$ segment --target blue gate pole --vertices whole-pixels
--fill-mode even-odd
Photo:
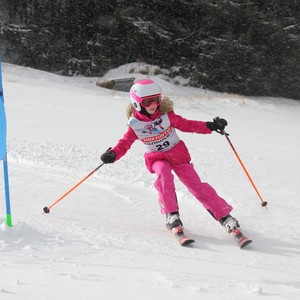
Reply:
[[[11,211],[10,202],[9,182],[8,175],[8,169],[7,158],[5,155],[5,159],[3,161],[4,182],[5,188],[6,207],[6,221],[7,225],[11,227],[13,226],[12,223]]]
[[[0,160],[3,160],[4,185],[5,187],[5,194],[6,202],[5,200],[6,208],[6,222],[8,226],[12,227],[12,221],[10,203],[9,181],[8,176],[7,150],[6,141],[6,117],[4,105],[3,87],[2,84],[2,73],[1,56],[0,59],[0,118]]]

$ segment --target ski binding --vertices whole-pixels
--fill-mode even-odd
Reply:
[[[241,249],[245,247],[251,243],[252,243],[252,240],[248,239],[238,228],[235,228],[232,232],[232,234],[237,242],[239,246]]]
[[[178,238],[177,239],[180,245],[183,246],[187,246],[195,242],[196,241],[192,239],[187,237],[184,233],[183,228],[182,226],[173,227],[171,231],[174,236]]]

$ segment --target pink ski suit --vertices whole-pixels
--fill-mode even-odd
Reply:
[[[158,109],[150,118],[134,110],[132,115],[128,123],[128,130],[112,150],[115,151],[117,160],[124,156],[134,142],[138,139],[142,141],[147,147],[147,151],[144,155],[146,165],[149,171],[157,174],[157,178],[154,184],[159,194],[159,205],[163,214],[174,212],[179,210],[175,189],[173,170],[181,181],[188,189],[217,220],[219,220],[230,213],[232,208],[226,201],[217,194],[213,187],[206,183],[202,182],[191,163],[191,157],[185,144],[177,135],[175,129],[185,132],[190,132],[202,134],[210,134],[211,130],[206,127],[206,123],[201,121],[188,120],[176,114],[172,111],[165,113],[161,113]]]

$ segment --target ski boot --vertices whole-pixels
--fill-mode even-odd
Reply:
[[[226,231],[230,234],[234,231],[233,230],[237,228],[238,230],[240,227],[238,221],[229,214],[230,215],[228,215],[224,217],[220,220],[220,224],[225,227]]]
[[[179,214],[177,210],[176,212],[174,212],[166,214],[166,225],[168,229],[172,231],[173,228],[179,227],[179,226],[183,228],[183,225],[179,216]]]
[[[245,247],[253,241],[251,240],[250,240],[241,232],[240,227],[240,226],[237,220],[230,215],[229,215],[225,217],[223,217],[220,221],[221,225],[225,227],[225,228],[228,233],[233,235],[240,248],[244,248]]]
[[[167,214],[166,215],[166,225],[167,227],[177,239],[178,241],[181,246],[187,246],[195,242],[193,239],[187,237],[184,233],[183,229],[183,225],[179,216],[179,215],[178,211],[177,211]]]

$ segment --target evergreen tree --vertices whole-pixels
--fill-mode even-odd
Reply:
[[[280,96],[300,99],[300,2],[296,0],[198,0],[191,1],[181,0],[171,0],[167,1],[155,0],[144,1],[114,0],[0,0],[0,45],[6,61],[66,75],[102,76],[107,70],[128,62],[143,61],[169,69],[171,75],[180,75],[190,78],[190,85],[221,91],[251,95]]]

